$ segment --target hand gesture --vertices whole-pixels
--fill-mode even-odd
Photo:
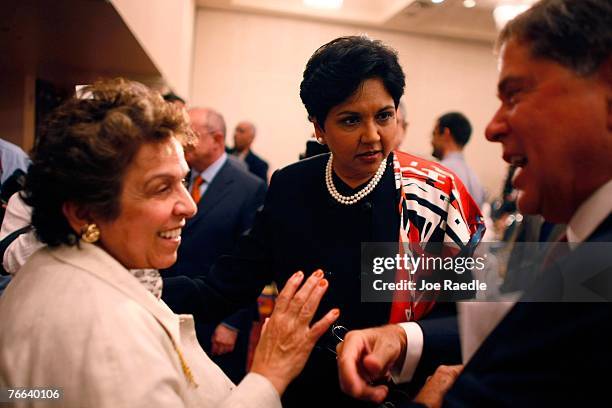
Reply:
[[[275,308],[270,318],[264,326],[260,340],[255,352],[251,371],[266,377],[281,395],[289,384],[302,370],[317,340],[327,331],[329,327],[339,316],[339,309],[332,309],[323,318],[311,326],[310,323],[328,286],[327,280],[323,278],[323,272],[319,270],[312,274],[300,289],[299,287],[305,275],[301,272],[296,272],[287,282],[277,299]]]
[[[388,325],[383,327],[351,331],[345,336],[344,341],[337,346],[339,378],[342,390],[347,394],[355,398],[372,401],[379,404],[385,399],[389,391],[387,385],[372,385],[373,381],[388,381],[392,369],[400,370],[405,358],[406,346],[406,335],[404,329],[397,325]]]

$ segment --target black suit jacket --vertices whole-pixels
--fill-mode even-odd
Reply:
[[[254,174],[265,182],[267,183],[268,171],[269,166],[267,162],[262,159],[251,151],[250,150],[245,158],[245,162],[247,163],[250,172]]]
[[[176,313],[190,313],[195,315],[197,336],[206,351],[210,351],[210,338],[217,323],[204,324],[197,311],[185,302],[184,295],[186,291],[184,282],[196,277],[206,276],[211,267],[220,256],[231,253],[238,237],[251,227],[256,211],[263,203],[265,192],[265,184],[259,179],[236,166],[231,160],[227,160],[206,190],[199,203],[197,214],[188,221],[182,232],[182,241],[178,251],[177,262],[170,268],[162,272],[164,283],[162,298]],[[244,308],[224,319],[223,322],[239,330],[239,336],[235,352],[246,355],[248,339],[256,305],[251,298],[251,306]],[[217,307],[214,303],[207,306],[211,308]]]
[[[612,274],[612,216],[608,216],[588,240],[566,256],[557,260],[525,294],[487,338],[467,365],[445,398],[443,407],[481,407],[611,406],[609,369],[612,365],[612,309],[610,285]],[[579,291],[581,296],[592,294],[592,300],[598,298],[599,302],[574,302]],[[546,299],[551,302],[534,301]]]
[[[268,171],[269,167],[268,163],[255,154],[251,151],[249,151],[244,160],[250,172],[252,173],[261,179],[267,184],[268,178]],[[234,154],[236,149],[226,149],[228,153]]]
[[[391,163],[377,188],[359,204],[348,208],[335,202],[325,188],[325,164],[329,155],[321,155],[295,163],[274,173],[262,212],[258,212],[252,231],[240,239],[233,256],[221,257],[208,275],[183,281],[183,300],[187,308],[211,319],[230,312],[256,298],[266,283],[274,279],[281,288],[295,271],[302,270],[308,275],[318,268],[322,268],[331,284],[319,307],[318,316],[334,307],[341,307],[340,323],[350,329],[355,329],[384,324],[389,320],[390,303],[361,302],[360,264],[362,233],[372,242],[398,242],[399,218],[395,201],[388,198],[396,193]],[[342,395],[339,389],[335,356],[321,345],[313,353],[303,373],[284,395],[284,406],[311,406],[316,402],[339,406],[355,403]],[[444,319],[454,312],[454,304],[440,305],[427,322],[423,321],[426,344],[432,346],[425,351],[428,367],[435,367],[442,361],[460,362],[459,344],[455,319]],[[338,219],[344,219],[351,231],[338,228]],[[435,341],[428,341],[428,335],[436,336],[441,329],[445,333]],[[313,394],[313,386],[319,391]]]

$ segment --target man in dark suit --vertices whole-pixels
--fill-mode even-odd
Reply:
[[[543,0],[508,24],[499,37],[501,71],[498,88],[501,105],[486,129],[487,140],[502,143],[504,159],[521,168],[512,183],[519,190],[518,205],[523,213],[542,215],[548,222],[568,224],[566,238],[555,246],[543,267],[544,271],[486,339],[466,366],[441,366],[408,406],[610,406],[612,399],[607,372],[612,364],[612,329],[612,294],[610,289],[612,260],[612,96],[612,2],[599,0]],[[402,326],[388,326],[349,333],[339,348],[339,368],[344,391],[355,397],[380,402],[388,395],[386,386],[373,386],[371,381],[384,376],[391,367],[400,372],[410,345]]]
[[[185,287],[172,277],[182,276],[186,279],[207,274],[209,269],[220,256],[231,252],[236,241],[241,234],[250,228],[257,209],[263,202],[265,194],[265,183],[239,167],[225,152],[225,123],[222,116],[212,109],[190,109],[191,124],[198,135],[198,143],[195,148],[186,152],[186,158],[191,168],[190,179],[190,191],[198,206],[198,213],[187,222],[182,234],[182,242],[179,248],[177,263],[163,273],[164,281],[163,299],[176,313],[194,313],[198,339],[203,348],[234,382],[239,382],[245,374],[250,330],[256,311],[256,305],[240,310],[218,324],[204,324],[199,319],[195,309],[190,306],[184,297]]]
[[[267,183],[268,177],[268,163],[252,152],[251,147],[256,135],[256,129],[253,123],[246,121],[241,121],[236,127],[234,133],[234,148],[229,150],[229,152],[241,160],[245,162],[248,167],[249,171]]]

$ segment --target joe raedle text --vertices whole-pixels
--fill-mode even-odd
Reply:
[[[373,281],[373,289],[376,291],[438,291],[442,290],[447,291],[487,291],[487,283],[476,279],[466,282],[457,282],[450,279],[446,279],[441,282],[430,282],[423,280],[418,282],[406,280],[401,280],[397,282],[386,282],[380,279],[378,279]]]

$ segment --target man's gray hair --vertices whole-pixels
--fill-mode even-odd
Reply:
[[[596,71],[610,58],[612,47],[612,0],[541,0],[528,10],[509,22],[500,33],[497,44],[498,49],[505,43],[513,38],[529,47],[534,58],[543,58],[552,60],[575,72],[579,75],[590,75]]]

